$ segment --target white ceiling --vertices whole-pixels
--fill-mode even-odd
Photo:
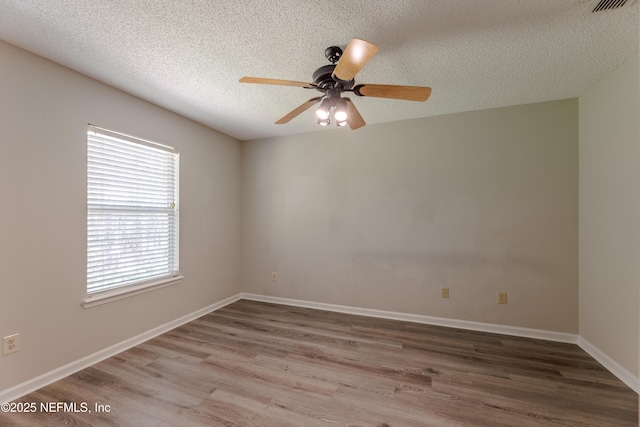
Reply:
[[[580,95],[638,51],[638,3],[612,11],[588,13],[592,0],[247,0],[0,0],[0,39],[1,39],[242,140],[325,130],[316,123],[311,109],[284,125],[272,124],[280,117],[320,92],[308,89],[237,83],[242,75],[311,82],[313,70],[328,63],[323,54],[326,47],[333,45],[345,46],[352,37],[364,38],[381,49],[356,77],[356,83],[398,84],[432,87],[432,96],[426,103],[350,96],[368,124],[580,96]]]

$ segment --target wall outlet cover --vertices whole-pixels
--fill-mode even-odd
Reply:
[[[507,304],[507,293],[505,292],[498,292],[498,304]]]
[[[19,334],[14,334],[4,337],[3,338],[3,356],[19,351],[20,348],[19,343],[20,345],[19,338]]]

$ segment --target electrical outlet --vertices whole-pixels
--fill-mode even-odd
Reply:
[[[273,281],[277,281],[277,272],[272,272],[271,279]]]
[[[497,297],[498,295],[498,304],[507,304],[507,293],[505,292],[498,292]]]
[[[19,334],[12,334],[14,335],[7,336],[3,338],[3,356],[19,351],[20,348],[19,343]]]
[[[449,288],[442,288],[441,293],[441,297],[444,298],[449,298]]]

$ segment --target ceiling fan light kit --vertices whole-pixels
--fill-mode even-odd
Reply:
[[[334,112],[334,117],[337,122],[345,122],[347,119],[347,104],[345,100],[340,98],[336,102],[336,104]]]
[[[328,91],[326,96],[322,98],[320,105],[316,111],[316,114],[318,118],[318,124],[325,126],[330,124],[332,111],[334,120],[335,119],[337,126],[344,126],[347,124],[348,114],[347,101],[341,98],[339,91],[332,89]]]
[[[424,102],[429,98],[431,91],[430,87],[364,84],[355,85],[355,76],[374,55],[378,51],[378,47],[371,43],[361,39],[354,38],[349,43],[344,51],[339,46],[331,46],[325,50],[325,56],[331,64],[320,67],[313,74],[313,83],[308,83],[295,81],[249,77],[244,77],[238,80],[242,83],[248,83],[278,85],[301,87],[305,89],[315,89],[323,93],[323,96],[312,98],[299,106],[278,120],[274,124],[285,124],[315,104],[321,103],[316,111],[317,123],[322,126],[330,125],[332,112],[337,126],[342,127],[348,125],[353,130],[360,128],[366,124],[353,103],[349,98],[343,98],[341,93],[352,92],[357,96],[383,98]]]

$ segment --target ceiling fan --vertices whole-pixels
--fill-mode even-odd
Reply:
[[[432,92],[430,87],[366,84],[355,84],[354,77],[374,55],[378,51],[378,47],[371,43],[354,37],[349,43],[344,51],[338,46],[331,46],[325,50],[325,57],[332,63],[317,69],[313,74],[313,82],[309,83],[296,81],[249,77],[242,77],[239,81],[243,83],[248,83],[291,86],[317,90],[324,94],[308,100],[278,120],[274,124],[285,124],[315,104],[320,104],[316,112],[318,124],[325,126],[330,124],[331,111],[338,127],[347,125],[354,130],[366,124],[350,98],[342,97],[343,92],[352,92],[358,96],[385,98],[425,102]]]

